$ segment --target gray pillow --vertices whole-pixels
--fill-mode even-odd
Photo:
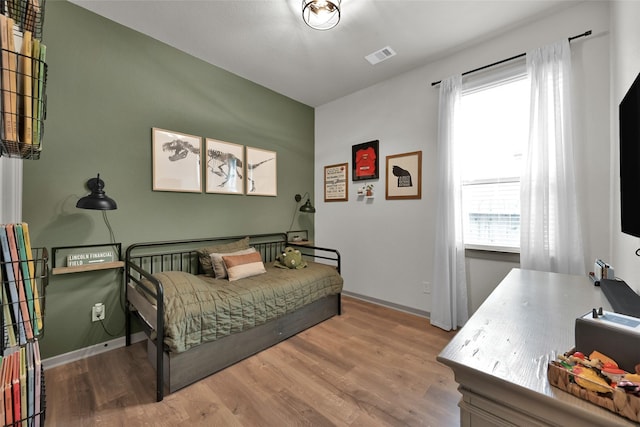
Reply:
[[[212,264],[211,253],[225,253],[236,252],[242,250],[249,249],[249,237],[244,237],[246,238],[237,241],[201,248],[197,250],[200,263],[203,273],[211,277],[215,277],[214,269]]]
[[[227,278],[228,276],[227,269],[223,257],[227,256],[240,255],[244,255],[256,252],[255,248],[251,247],[250,248],[238,251],[223,253],[211,253],[210,255],[214,272],[214,278],[219,279]]]

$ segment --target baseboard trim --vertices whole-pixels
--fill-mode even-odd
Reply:
[[[45,369],[49,369],[99,354],[118,348],[124,347],[126,344],[125,336],[73,351],[45,359],[42,362]],[[134,343],[142,341],[146,339],[146,334],[143,332],[139,332],[131,335],[131,342]]]
[[[343,290],[342,294],[346,296],[380,305],[389,308],[404,312],[426,318],[430,318],[430,312],[413,308],[379,299],[355,293]]]

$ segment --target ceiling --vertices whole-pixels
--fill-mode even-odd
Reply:
[[[341,21],[335,28],[327,31],[312,30],[301,20],[301,0],[237,0],[233,1],[211,0],[70,0],[75,4],[217,66],[312,107],[318,106],[444,57],[458,50],[499,35],[504,32],[577,3],[565,0],[504,0],[500,1],[478,0],[385,0],[342,0]],[[364,57],[388,45],[398,54],[373,66]]]

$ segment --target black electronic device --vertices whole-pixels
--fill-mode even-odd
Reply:
[[[607,298],[613,309],[617,313],[640,318],[640,296],[623,281],[619,280],[602,279],[600,282],[601,289]]]
[[[629,89],[619,106],[620,168],[621,232],[640,238],[640,119],[640,73]]]

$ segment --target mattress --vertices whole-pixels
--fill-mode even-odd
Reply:
[[[155,273],[154,277],[162,282],[164,290],[164,345],[172,352],[179,353],[201,344],[252,328],[283,316],[324,297],[341,293],[343,284],[343,279],[333,266],[308,261],[308,267],[301,269],[284,269],[266,265],[266,273],[230,282],[225,279],[216,279],[202,275],[196,276],[185,272],[173,271]]]

